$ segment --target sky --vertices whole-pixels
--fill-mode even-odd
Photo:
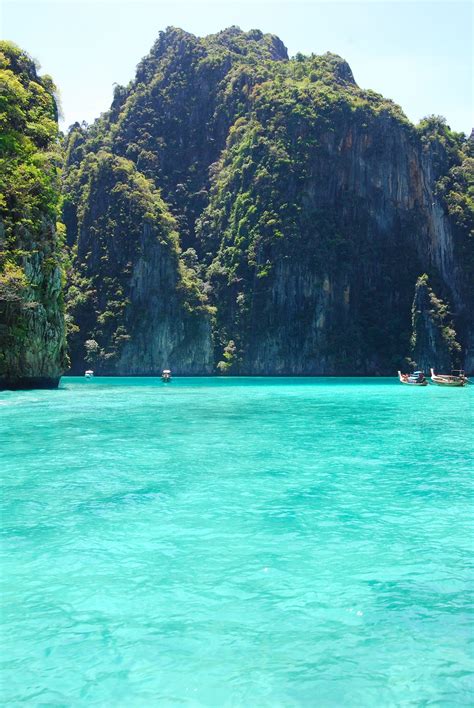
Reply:
[[[474,125],[473,74],[473,3],[454,0],[367,1],[271,0],[194,0],[167,2],[160,0],[0,0],[0,36],[15,42],[40,62],[42,73],[50,73],[59,89],[63,114],[62,129],[77,121],[91,122],[110,106],[114,83],[127,84],[134,76],[137,63],[147,53],[161,30],[174,25],[201,37],[235,24],[246,30],[255,28],[278,35],[289,49],[289,55],[331,52],[339,54],[349,62],[357,82],[361,87],[373,89],[400,104],[407,116],[415,123],[428,114],[444,115],[452,129],[469,133]]]

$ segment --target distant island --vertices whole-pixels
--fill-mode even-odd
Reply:
[[[414,126],[395,103],[372,91],[359,88],[346,61],[334,54],[289,57],[283,42],[275,36],[233,27],[201,39],[178,28],[163,31],[127,86],[116,86],[111,108],[91,125],[75,123],[64,136],[60,135],[53,79],[39,75],[29,55],[9,41],[0,42],[1,119],[0,236],[0,388],[55,387],[63,373],[83,374],[86,368],[103,375],[159,375],[164,367],[179,375],[392,375],[410,363],[421,369],[461,367],[474,372],[474,139],[452,131],[442,117],[430,116]]]

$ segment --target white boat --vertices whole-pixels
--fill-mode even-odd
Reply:
[[[428,384],[423,372],[417,371],[412,374],[402,373],[398,370],[399,381],[403,384],[419,386],[427,386]]]
[[[95,375],[94,374],[93,370],[86,370],[85,373],[85,378],[91,378]]]
[[[162,371],[161,379],[162,378],[163,383],[167,383],[171,381],[171,371],[168,369],[166,369]]]
[[[435,374],[434,370],[435,369],[431,368],[431,380],[437,385],[445,386],[450,387],[461,387],[467,384],[468,380],[463,370],[459,370],[453,371],[451,375],[441,374]]]

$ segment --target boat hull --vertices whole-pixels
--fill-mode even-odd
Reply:
[[[412,381],[408,380],[408,374],[402,374],[399,370],[398,374],[400,383],[411,386],[427,386],[428,384],[427,380],[425,378],[424,380],[420,382]]]
[[[427,386],[428,384],[428,382],[427,381],[421,382],[420,383],[414,382],[404,381],[400,379],[400,382],[405,385],[414,386]]]
[[[446,381],[440,380],[436,378],[431,377],[432,382],[437,385],[439,386],[452,387],[462,387],[466,384],[465,383],[464,381]]]

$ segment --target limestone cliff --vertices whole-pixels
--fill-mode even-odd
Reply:
[[[418,274],[427,272],[440,282],[444,298],[451,303],[460,337],[467,341],[472,323],[468,313],[473,291],[466,278],[467,264],[457,248],[452,220],[437,192],[437,180],[454,158],[438,137],[433,137],[431,121],[415,130],[395,107],[378,96],[358,90],[349,74],[342,81],[333,68],[332,92],[320,81],[323,67],[315,59],[301,76],[314,75],[312,80],[292,88],[290,96],[286,85],[253,92],[252,111],[235,123],[212,183],[210,203],[199,221],[198,233],[211,257],[208,271],[218,307],[216,334],[216,358],[227,372],[254,374],[389,374],[401,367],[410,351],[412,301]],[[432,365],[447,364],[444,350],[431,350]],[[222,358],[229,341],[233,343],[233,357]],[[470,247],[464,235],[460,235],[466,250]]]
[[[71,268],[67,298],[69,307],[74,313],[73,333],[70,340],[74,372],[81,373],[89,365],[99,374],[156,375],[172,364],[176,374],[209,373],[212,369],[212,353],[210,345],[210,311],[200,290],[196,275],[181,258],[175,222],[152,182],[139,173],[129,160],[102,151],[90,158],[85,174],[86,180],[79,203],[77,240],[74,246],[75,269]]]
[[[59,197],[57,141],[58,137],[56,104],[54,97],[54,86],[50,78],[38,76],[34,63],[22,50],[9,42],[0,42],[0,83],[2,88],[0,156],[0,388],[56,387],[60,377],[67,365],[63,297],[63,273],[61,261],[62,237],[56,225]]]
[[[255,31],[244,33],[235,27],[202,40],[173,27],[162,34],[138,68],[136,78],[126,87],[117,87],[111,110],[89,128],[74,126],[67,139],[64,214],[71,256],[69,310],[78,330],[71,341],[74,371],[93,359],[103,372],[149,374],[167,365],[181,373],[292,374],[392,374],[412,357],[412,342],[423,339],[411,309],[419,276],[426,273],[449,312],[461,362],[472,358],[472,230],[473,226],[471,148],[465,136],[452,133],[443,120],[431,118],[414,127],[395,104],[375,93],[358,88],[347,62],[334,55],[288,58],[280,39]],[[175,234],[170,241],[162,227],[149,225],[148,193]],[[430,363],[439,368],[449,363],[439,337],[428,348]],[[130,181],[141,186],[130,196],[116,168],[126,164]],[[97,170],[106,152],[113,169]]]

